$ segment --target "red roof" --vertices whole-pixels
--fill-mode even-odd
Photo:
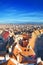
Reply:
[[[2,37],[6,40],[9,36],[9,32],[7,31],[5,31],[2,35]]]

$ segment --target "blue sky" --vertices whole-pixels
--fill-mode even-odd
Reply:
[[[43,22],[43,0],[0,0],[0,23],[20,23],[33,22]]]

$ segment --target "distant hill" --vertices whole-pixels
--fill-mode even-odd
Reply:
[[[0,23],[1,24],[34,24],[32,25],[37,24],[43,24],[43,22],[30,22],[32,21],[28,22],[19,22],[17,21],[13,23]]]

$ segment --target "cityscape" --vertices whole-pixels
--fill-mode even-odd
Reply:
[[[0,0],[0,65],[43,65],[43,0]]]

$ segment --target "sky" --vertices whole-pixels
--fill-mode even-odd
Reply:
[[[43,0],[0,0],[0,23],[24,23],[28,22],[29,24],[29,22],[33,23],[34,22],[39,22],[37,23],[42,22],[43,24]]]

